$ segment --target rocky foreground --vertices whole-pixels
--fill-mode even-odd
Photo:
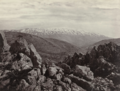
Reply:
[[[6,39],[4,35],[4,33],[0,33],[0,91],[120,91],[120,47],[113,43],[105,44],[106,45],[101,45],[96,48],[95,47],[89,52],[85,55],[74,53],[73,57],[69,56],[65,58],[64,62],[60,62],[56,64],[44,62],[41,57],[38,53],[33,44],[28,44],[26,40],[21,36],[20,37],[19,35],[17,40],[13,42],[11,46],[9,46]]]

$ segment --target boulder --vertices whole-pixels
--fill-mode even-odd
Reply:
[[[62,86],[62,88],[66,91],[71,91],[70,85],[65,83],[61,81],[60,80],[58,84],[61,86]]]
[[[6,58],[3,58],[2,62],[4,65],[8,65],[10,63],[16,58],[17,54],[13,54],[9,53],[9,54],[4,57]]]
[[[37,85],[37,81],[35,77],[30,75],[27,75],[25,78],[25,79],[29,85],[35,85],[36,86]]]
[[[47,69],[44,63],[41,68],[41,71],[42,75],[45,75]]]
[[[0,54],[3,52],[9,51],[10,46],[9,46],[5,37],[5,35],[1,30],[0,33]]]
[[[49,67],[48,70],[48,74],[50,77],[55,76],[57,72],[57,68],[55,67]]]
[[[41,75],[40,69],[38,68],[33,68],[29,73],[28,71],[28,75],[33,76],[31,77],[35,77],[36,80],[38,80],[40,75]]]
[[[30,52],[30,56],[29,56],[31,59],[33,63],[34,68],[35,67],[37,67],[41,68],[42,60],[41,56],[39,55],[35,48],[33,44],[30,44],[29,47]]]
[[[63,69],[65,74],[70,74],[71,70],[70,66],[65,63],[61,63],[57,65]]]
[[[17,53],[23,53],[27,55],[30,55],[30,50],[29,50],[27,41],[21,36],[18,36],[18,38],[15,42],[11,44],[10,51],[12,54]]]
[[[120,84],[118,85],[117,85],[114,91],[120,91]]]
[[[13,90],[17,91],[27,91],[27,87],[30,85],[23,79],[21,79],[21,80],[17,86],[16,85],[16,89]]]
[[[71,91],[87,91],[85,90],[81,87],[76,84],[77,83],[72,83],[71,86]]]
[[[71,79],[71,81],[75,83],[79,86],[88,91],[92,91],[93,87],[94,87],[93,84],[90,84],[92,83],[81,78],[77,77],[73,75],[72,75],[67,76]]]
[[[4,90],[2,89],[7,89],[7,85],[10,83],[10,79],[6,79],[8,80],[0,80],[0,91]]]
[[[63,82],[70,84],[73,83],[70,81],[72,80],[67,77],[64,77],[63,80]]]
[[[97,70],[96,68],[94,74],[95,72],[95,76],[99,76],[104,77],[108,76],[110,73],[116,71],[116,66],[111,63],[106,61],[104,58],[104,56],[103,58],[102,56],[98,58],[96,65],[98,65]]]
[[[61,73],[59,73],[55,75],[56,80],[61,80],[63,76]]]
[[[42,75],[39,75],[39,78],[38,83],[44,83],[46,79],[46,77]]]
[[[46,80],[47,81],[41,84],[42,91],[53,91],[53,85],[54,87],[53,81],[49,78]]]
[[[63,91],[63,90],[62,86],[57,85],[55,86],[53,91]]]
[[[120,73],[116,73],[112,72],[111,74],[106,77],[111,80],[112,80],[115,85],[116,85],[120,84]]]
[[[93,91],[114,91],[114,87],[115,88],[113,83],[112,80],[110,80],[106,78],[104,79],[100,77],[98,77],[94,79],[91,83],[93,86],[94,84]]]
[[[0,33],[0,62],[5,58],[7,57],[5,56],[9,54],[9,50],[10,46],[9,46],[5,37],[5,35],[1,30]]]
[[[31,59],[27,56],[22,53],[19,53],[15,61],[13,61],[11,69],[15,71],[21,72],[24,71],[30,70],[34,67],[33,66]]]
[[[93,80],[94,78],[93,73],[90,69],[89,67],[84,66],[76,65],[74,71],[74,75],[76,76],[80,76],[78,77],[83,78],[89,81]]]
[[[41,91],[41,86],[39,85],[37,85],[34,89],[33,91]]]

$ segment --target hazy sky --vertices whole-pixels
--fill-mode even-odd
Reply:
[[[0,0],[0,29],[15,29],[34,28],[67,28],[65,29],[69,28],[76,29],[80,31],[85,31],[97,33],[112,37],[120,37],[120,0]]]

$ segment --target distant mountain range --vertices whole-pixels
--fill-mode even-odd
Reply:
[[[94,34],[88,35],[90,34],[82,34],[81,32],[81,36],[79,32],[79,34],[73,34],[73,35],[68,33],[64,34],[59,33],[59,34],[55,32],[52,34],[49,33],[47,34],[43,32],[42,33],[38,32],[39,33],[35,34],[37,32],[33,32],[30,30],[29,32],[23,31],[21,31],[15,32],[15,30],[13,31],[9,31],[5,32],[5,34],[9,44],[11,45],[11,43],[15,40],[18,35],[22,35],[28,42],[28,43],[32,43],[36,48],[39,53],[45,60],[48,59],[55,61],[57,60],[58,61],[63,60],[64,57],[68,55],[70,55],[76,52],[79,53],[80,53],[80,52],[84,54],[88,51],[90,50],[95,46],[96,46],[107,43],[112,42],[116,43],[116,44],[120,45],[120,38],[116,39],[107,39],[109,38],[101,35]],[[97,41],[97,40],[101,40],[102,41]],[[25,32],[27,33],[22,33]],[[62,40],[65,39],[64,41]],[[72,43],[67,43],[70,42]],[[74,44],[77,43],[79,44]],[[28,33],[30,34],[27,34]],[[102,40],[103,39],[105,40]],[[96,41],[98,42],[95,42]]]
[[[28,28],[27,28],[25,29],[18,30],[18,32],[26,33],[39,36],[43,38],[51,38],[61,40],[69,43],[75,46],[80,47],[88,46],[93,44],[97,42],[105,39],[109,39],[110,38],[99,34],[91,33],[86,32],[88,31],[80,31],[73,29],[61,28],[45,29],[40,29],[34,28],[32,29]],[[11,31],[15,31],[17,30],[13,30]]]

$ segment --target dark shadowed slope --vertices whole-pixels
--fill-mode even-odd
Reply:
[[[112,42],[118,45],[119,47],[120,45],[120,38],[116,38],[118,39],[108,39],[97,42],[89,46],[84,46],[80,48],[80,49],[82,53],[86,53],[86,52],[91,50],[94,46],[97,47],[100,45],[102,45],[106,44],[110,42]]]
[[[56,61],[59,61],[63,59],[61,58],[65,58],[63,57],[69,54],[72,54],[80,49],[74,46],[69,43],[62,41],[60,41],[56,39],[43,38],[36,36],[28,34],[15,32],[6,32],[5,34],[8,42],[11,46],[11,43],[15,41],[18,35],[24,36],[22,37],[27,40],[28,43],[32,43],[36,48],[39,53],[44,59],[48,59]]]
[[[112,42],[118,45],[119,47],[120,45],[120,38],[116,38],[118,39],[110,39],[104,40],[97,42],[94,44],[90,46],[89,46],[88,50],[92,49],[95,45],[96,47],[100,45],[106,44],[110,42]]]

